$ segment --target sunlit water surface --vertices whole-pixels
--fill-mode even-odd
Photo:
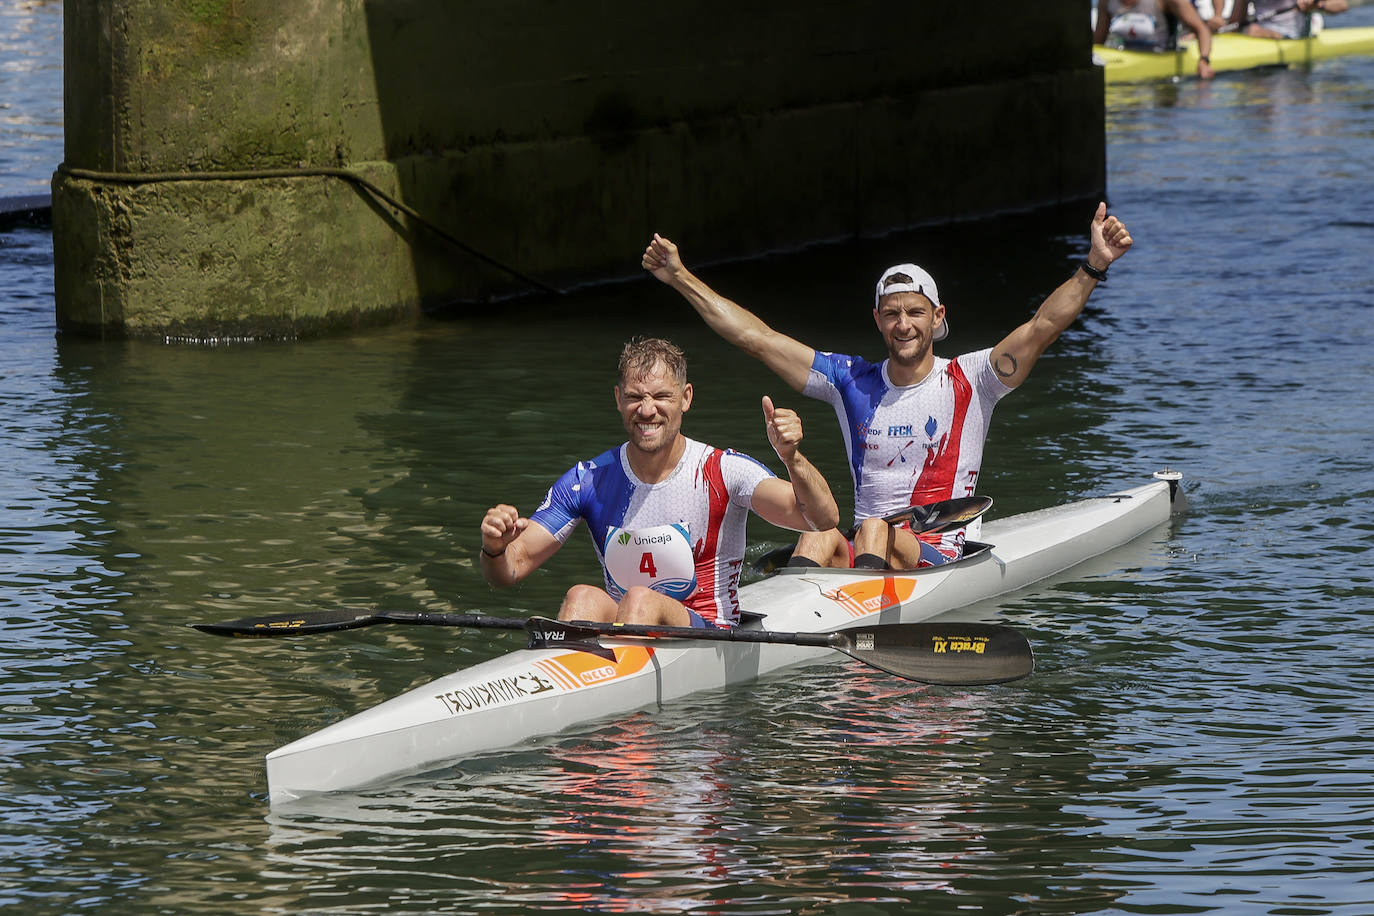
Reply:
[[[341,606],[549,613],[568,584],[596,575],[582,536],[524,587],[494,594],[474,567],[477,519],[496,500],[531,509],[558,472],[619,440],[610,377],[620,342],[635,332],[670,335],[687,348],[698,391],[688,433],[768,457],[757,398],[799,401],[758,366],[720,346],[672,294],[647,282],[354,337],[293,344],[181,347],[54,337],[50,232],[26,228],[0,234],[0,823],[0,902],[39,911],[384,912],[907,913],[1374,913],[1374,792],[1369,747],[1374,629],[1374,439],[1374,267],[1374,60],[1347,60],[1303,70],[1115,90],[1108,95],[1110,201],[1138,240],[1082,319],[996,414],[983,485],[1001,515],[1136,483],[1166,463],[1186,471],[1190,516],[1074,573],[969,613],[1021,627],[1036,645],[1039,671],[1024,682],[979,690],[927,689],[849,665],[815,668],[686,701],[371,790],[268,811],[262,758],[270,749],[442,674],[516,647],[513,635],[384,627],[298,640],[224,642],[186,628],[188,621]],[[702,268],[708,279],[809,343],[874,355],[865,291],[883,265],[915,258],[941,278],[959,349],[991,344],[1067,274],[1082,252],[1087,211],[1066,221],[1013,219],[809,252],[754,264]],[[2,192],[31,194],[59,159],[60,77],[16,33],[57,41],[61,6],[0,4],[0,85],[28,87],[0,104],[0,155],[17,162]],[[842,491],[845,473],[829,409],[801,401],[813,456]],[[1347,23],[1374,24],[1374,8],[1361,8]],[[760,550],[779,535],[755,526]]]

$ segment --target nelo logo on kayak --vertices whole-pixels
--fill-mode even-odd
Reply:
[[[591,684],[615,678],[617,675],[617,671],[615,667],[610,665],[606,665],[597,668],[585,671],[579,673],[579,679],[585,684]]]
[[[821,591],[824,597],[844,607],[851,616],[862,617],[899,605],[912,599],[918,581],[910,577],[893,577],[891,578],[865,580],[844,585],[838,588]]]
[[[633,676],[649,665],[655,650],[646,646],[620,646],[613,649],[614,661],[609,663],[605,658],[586,651],[575,651],[552,658],[539,660],[534,663],[550,680],[558,690],[577,690],[623,677]]]

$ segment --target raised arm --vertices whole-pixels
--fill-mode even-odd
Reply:
[[[813,349],[786,335],[776,331],[752,313],[716,292],[682,265],[676,245],[656,233],[642,257],[642,266],[659,280],[676,290],[687,300],[713,330],[728,342],[764,363],[795,391],[801,391],[807,380],[816,353]]]
[[[530,523],[529,519],[521,517],[513,506],[502,504],[488,510],[480,526],[481,538],[480,566],[485,580],[494,587],[504,587],[520,582],[541,565],[561,547],[561,543],[541,525]]]
[[[789,481],[769,477],[760,483],[753,493],[752,506],[757,514],[774,525],[799,531],[824,530],[836,527],[839,521],[839,510],[828,484],[820,473],[798,450],[802,437],[802,426],[799,416],[792,410],[774,407],[771,397],[763,396],[762,403],[770,442],[788,470]]]
[[[1098,281],[1080,266],[1069,279],[1059,286],[1041,305],[1031,319],[1014,330],[993,349],[990,358],[994,370],[1007,386],[1016,387],[1024,381],[1041,355],[1079,316]],[[1085,263],[1092,269],[1102,273],[1131,247],[1132,239],[1124,224],[1114,216],[1106,216],[1106,203],[1100,203],[1090,226],[1091,249]]]

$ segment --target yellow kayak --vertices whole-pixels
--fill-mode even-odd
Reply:
[[[1266,39],[1233,34],[1213,35],[1210,61],[1212,68],[1217,72],[1306,63],[1344,55],[1374,54],[1374,27],[1327,28],[1312,37],[1297,39]],[[1121,50],[1099,45],[1093,45],[1093,62],[1103,67],[1106,83],[1143,81],[1195,76],[1198,59],[1196,44],[1189,42],[1175,51],[1163,52]]]

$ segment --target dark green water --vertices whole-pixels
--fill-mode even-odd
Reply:
[[[1374,59],[1108,94],[1111,202],[1138,240],[1081,320],[996,414],[982,488],[1002,515],[1135,483],[1166,463],[1187,472],[1192,515],[1075,573],[971,612],[1020,626],[1035,643],[1040,669],[1025,682],[978,690],[927,689],[839,664],[714,694],[380,788],[268,813],[262,757],[272,748],[439,675],[515,647],[514,636],[383,627],[300,640],[236,642],[198,635],[187,621],[346,606],[547,613],[570,583],[596,577],[591,551],[581,536],[522,588],[492,593],[473,566],[480,513],[498,499],[530,509],[559,472],[620,439],[610,394],[615,353],[631,333],[667,334],[687,348],[698,393],[687,432],[769,458],[757,402],[763,392],[803,410],[812,455],[844,492],[843,458],[830,409],[795,397],[757,365],[718,345],[681,303],[652,281],[506,307],[499,313],[297,345],[167,346],[55,338],[49,233],[16,229],[0,238],[0,904],[31,912],[420,913],[1221,913],[1366,916],[1374,912],[1373,587],[1374,307]],[[780,326],[824,348],[876,353],[867,292],[882,266],[915,258],[939,277],[959,349],[991,344],[1067,275],[1082,249],[1088,212],[1064,222],[1014,218],[701,271]],[[5,135],[34,162],[60,157],[39,116]],[[61,8],[26,6],[31,29],[53,36]],[[33,193],[23,167],[3,193]],[[1345,16],[1347,24],[1374,24],[1368,6]],[[760,524],[759,547],[779,539]]]

